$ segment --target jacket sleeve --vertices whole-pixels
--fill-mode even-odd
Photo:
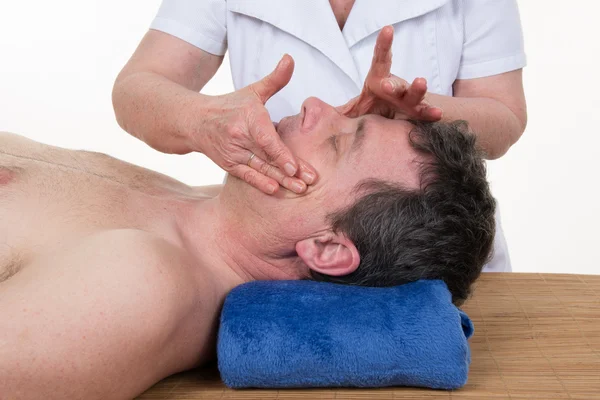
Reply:
[[[522,68],[526,65],[526,59],[524,48],[522,28],[516,0],[463,0],[464,32],[463,50],[457,79],[469,79],[494,75]]]
[[[151,24],[150,29],[158,30],[167,33],[185,41],[209,53],[216,55],[224,55],[227,48],[227,34],[226,25],[227,9],[225,0],[163,0],[157,15]]]

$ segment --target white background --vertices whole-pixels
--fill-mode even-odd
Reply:
[[[515,272],[556,272],[600,274],[600,207],[598,153],[600,149],[600,24],[597,2],[586,0],[557,1],[531,1],[519,0],[529,66],[525,70],[525,86],[529,110],[529,124],[523,138],[500,160],[489,163],[489,176],[500,205]],[[161,0],[101,0],[15,1],[1,0],[0,5],[0,130],[15,132],[52,145],[100,151],[169,175],[192,185],[221,183],[224,173],[202,155],[171,156],[158,153],[121,130],[115,121],[111,101],[112,82],[141,39],[158,8]],[[222,94],[233,90],[227,58],[221,69],[202,92],[209,94]]]

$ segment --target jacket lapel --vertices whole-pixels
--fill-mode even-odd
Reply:
[[[445,5],[449,0],[356,0],[342,32],[340,30],[328,0],[228,0],[228,9],[233,12],[246,15],[263,21],[272,25],[283,31],[296,37],[318,50],[328,58],[356,83],[358,88],[362,87],[362,82],[350,50],[352,46],[387,25],[391,25],[423,15]]]
[[[391,25],[420,16],[439,8],[450,0],[395,0],[391,1],[381,0],[356,0],[344,28],[343,34],[347,47],[350,48],[357,43],[368,36],[380,30],[387,25]]]
[[[328,58],[356,83],[359,88],[362,86],[357,69],[344,37],[337,24],[335,17],[328,1],[324,0],[228,0],[228,7],[230,11],[246,15],[266,22],[298,38],[318,50]]]

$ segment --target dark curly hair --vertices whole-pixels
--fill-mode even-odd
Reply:
[[[472,284],[479,276],[484,265],[491,255],[495,230],[494,210],[496,205],[486,178],[486,168],[482,153],[464,121],[448,123],[424,123],[411,121],[415,126],[409,137],[410,143],[423,160],[419,166],[420,189],[409,189],[396,183],[377,180],[362,181],[355,189],[358,199],[352,206],[328,215],[333,231],[345,234],[356,246],[361,258],[359,267],[353,273],[338,277],[326,275],[311,270],[312,280],[367,286],[393,286],[421,279],[441,279],[447,284],[455,304],[460,305],[469,297]]]

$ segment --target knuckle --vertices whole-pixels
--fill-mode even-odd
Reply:
[[[269,155],[273,160],[278,160],[283,157],[287,157],[288,155],[288,150],[284,143],[275,140],[265,149]]]
[[[253,186],[256,186],[257,180],[257,174],[255,171],[251,170],[246,170],[243,174],[242,179],[249,184]]]
[[[288,158],[288,155],[284,148],[277,148],[279,149],[275,149],[272,153],[271,152],[273,161],[277,161],[278,162],[284,160]]]
[[[255,138],[258,145],[262,148],[268,149],[267,148],[272,146],[274,141],[273,138],[268,131],[265,130],[258,127],[257,130],[256,138]]]
[[[232,124],[234,125],[229,125],[226,130],[227,133],[231,140],[236,141],[240,141],[247,137],[244,129],[241,126],[237,124]]]
[[[232,168],[237,164],[234,160],[235,147],[229,145],[225,145],[220,148],[219,152],[221,157],[222,166],[227,170],[231,169]]]
[[[273,166],[265,162],[259,167],[259,172],[263,174],[263,175],[270,176],[273,174]]]
[[[229,171],[233,168],[235,167],[236,163],[232,161],[229,157],[225,157],[222,162],[223,163],[222,167],[226,170]]]

